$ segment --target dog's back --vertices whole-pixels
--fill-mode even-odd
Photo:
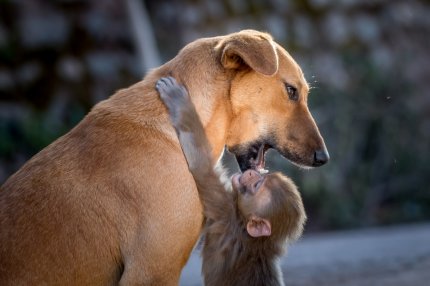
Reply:
[[[98,104],[79,125],[36,155],[4,183],[0,195],[0,285],[36,285],[40,284],[105,285],[118,283],[121,273],[125,271],[123,261],[133,254],[133,248],[149,251],[161,252],[153,242],[163,245],[163,253],[170,246],[169,255],[176,255],[180,265],[186,262],[183,246],[175,247],[175,243],[163,241],[166,237],[161,236],[159,241],[135,237],[139,228],[147,228],[149,236],[158,237],[159,228],[179,219],[176,239],[183,239],[184,235],[194,234],[196,240],[202,217],[186,216],[190,229],[183,225],[182,218],[177,216],[169,209],[158,209],[159,205],[174,206],[185,213],[190,212],[190,208],[200,208],[197,194],[193,189],[194,184],[187,170],[185,163],[178,146],[174,144],[175,135],[168,122],[151,82],[146,80],[126,90],[120,91],[110,99]],[[179,188],[177,194],[169,194],[172,184]],[[140,117],[136,118],[134,109],[139,109]],[[159,256],[158,263],[163,264],[163,256]],[[182,177],[182,181],[176,181],[178,175]],[[194,241],[190,241],[189,249],[193,246]],[[147,217],[148,221],[142,221],[141,217]]]

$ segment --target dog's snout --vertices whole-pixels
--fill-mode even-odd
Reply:
[[[328,162],[328,161],[330,158],[328,153],[327,150],[323,149],[325,150],[319,150],[315,151],[314,155],[314,159],[313,166],[317,167],[323,165]]]

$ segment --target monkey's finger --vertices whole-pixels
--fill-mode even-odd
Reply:
[[[171,86],[177,86],[178,84],[175,78],[171,76],[167,77],[166,79],[169,83]]]
[[[172,77],[162,77],[162,78],[158,80],[157,85],[158,83],[158,88],[159,92],[161,90],[168,95],[171,96],[172,91],[174,91],[178,86],[179,85],[175,84]]]
[[[160,94],[161,86],[158,81],[155,86],[155,88]]]
[[[163,91],[165,87],[165,84],[162,77],[161,79],[157,80],[155,88],[160,92]]]
[[[171,81],[170,81],[169,77],[163,77],[159,79],[160,83],[166,87],[167,88],[171,87],[172,85]]]
[[[163,87],[165,89],[169,88],[171,85],[169,79],[167,77],[163,77],[159,80]]]
[[[156,88],[158,92],[166,97],[168,96],[171,97],[170,93],[172,93],[174,87],[172,87],[168,79],[166,78],[162,78],[157,81]]]

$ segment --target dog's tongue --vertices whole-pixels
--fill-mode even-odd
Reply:
[[[257,171],[261,174],[269,173],[268,172],[268,170],[264,169],[265,167],[265,154],[266,148],[264,144],[262,144],[261,147],[260,147],[257,155],[255,167]]]

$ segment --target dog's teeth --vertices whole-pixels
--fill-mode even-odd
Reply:
[[[260,174],[265,174],[269,172],[269,171],[263,168],[262,168],[258,170]]]

